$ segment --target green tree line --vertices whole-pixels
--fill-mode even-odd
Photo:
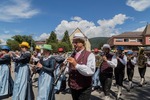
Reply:
[[[58,41],[56,33],[55,33],[53,30],[50,34],[49,38],[46,40],[46,44],[48,44],[52,45],[53,51],[53,52],[57,52],[60,47],[64,49],[65,52],[71,51],[72,50],[72,46],[70,41],[68,31],[66,31],[64,32],[64,36],[61,41]],[[18,50],[20,49],[19,44],[20,44],[24,41],[28,42],[31,47],[32,45],[33,50],[34,50],[36,45],[34,40],[33,39],[33,38],[30,34],[29,36],[25,35],[17,35],[13,36],[10,40],[9,38],[6,43],[7,43],[8,46],[10,46],[11,50],[16,51],[14,50]]]

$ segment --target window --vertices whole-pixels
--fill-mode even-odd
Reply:
[[[142,42],[142,39],[137,39],[137,42]]]
[[[124,42],[124,39],[117,39],[114,41],[119,42]]]
[[[124,39],[124,42],[129,42],[129,39]]]
[[[130,39],[130,42],[137,42],[137,39]]]
[[[148,39],[150,43],[150,38],[148,38]]]

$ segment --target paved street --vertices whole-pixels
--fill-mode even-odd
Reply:
[[[149,71],[150,73],[150,68],[147,68],[146,74],[146,78],[147,84],[142,87],[139,87],[138,84],[140,80],[140,78],[138,73],[138,69],[139,68],[135,67],[135,73],[133,81],[134,81],[134,87],[130,92],[126,92],[128,91],[124,88],[123,87],[122,98],[125,100],[150,100],[150,75]],[[61,93],[54,95],[56,96],[56,100],[72,100],[71,97],[70,93]],[[91,96],[91,100],[103,100],[103,92],[99,91],[93,91]],[[115,85],[114,86],[115,81],[113,79],[113,82],[111,90],[112,90],[111,93],[111,99],[114,100],[115,100],[116,95],[117,91],[117,89]],[[37,87],[36,89],[33,85],[34,92],[35,94],[35,98],[37,94]],[[127,87],[128,82],[126,80],[124,83],[125,88],[126,87]],[[11,98],[7,98],[9,99],[2,99],[5,100],[11,100]],[[36,84],[35,82],[34,84]]]

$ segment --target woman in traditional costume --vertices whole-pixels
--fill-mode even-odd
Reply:
[[[21,49],[21,53],[20,57],[14,57],[12,58],[15,63],[17,63],[15,67],[15,75],[14,86],[12,100],[34,100],[33,95],[33,93],[31,85],[29,82],[30,78],[30,71],[28,63],[30,62],[31,54],[28,50],[30,47],[28,43],[27,42],[23,42],[19,45]]]
[[[54,74],[53,74],[56,62],[55,58],[53,56],[52,58],[51,52],[52,48],[51,45],[45,44],[44,43],[43,50],[43,58],[41,58],[41,60],[37,63],[36,67],[37,67],[39,73],[38,86],[38,93],[37,100],[53,100],[55,99],[54,94],[54,90],[53,92],[54,88],[53,84],[54,82]]]
[[[6,96],[6,98],[10,96],[12,93],[13,82],[12,78],[10,74],[10,70],[11,58],[9,54],[10,48],[7,46],[2,46],[1,51],[2,49],[2,55],[0,59],[0,98],[1,100],[4,96],[4,99]]]

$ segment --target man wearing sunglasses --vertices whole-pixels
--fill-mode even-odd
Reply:
[[[85,45],[86,38],[84,37],[82,33],[76,33],[73,38],[73,42],[74,48],[76,52],[75,56],[70,57],[66,60],[69,62],[69,87],[70,87],[73,100],[90,100],[90,97],[92,89],[92,75],[94,74],[95,70],[95,58],[94,54],[86,50]]]

